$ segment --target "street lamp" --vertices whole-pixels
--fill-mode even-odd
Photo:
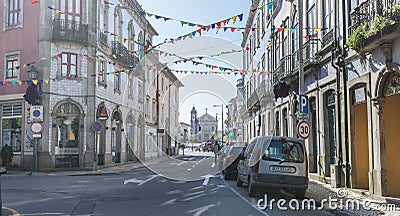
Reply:
[[[222,104],[218,105],[213,105],[213,107],[221,107],[221,111],[222,109],[221,114],[222,126],[221,131],[222,129],[221,141],[223,144],[224,132],[224,124],[223,111],[224,105]]]
[[[27,91],[24,97],[27,102],[32,105],[40,105],[41,102],[40,97],[40,82],[38,82],[38,86],[36,86],[33,82],[27,89]],[[38,170],[38,139],[34,137],[34,147],[33,145],[34,151],[34,159],[33,161],[34,165],[33,170],[36,171]],[[38,78],[39,73],[35,66],[31,64],[31,66],[27,71],[28,76],[30,80],[37,80]]]

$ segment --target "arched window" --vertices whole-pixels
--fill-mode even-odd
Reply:
[[[138,50],[141,50],[143,46],[144,43],[143,32],[141,31],[138,36],[138,44],[139,42],[138,46]],[[141,57],[141,55],[138,56]]]
[[[134,44],[135,36],[135,31],[134,27],[133,20],[130,20],[128,24],[128,49],[131,53],[132,52],[135,50],[135,45],[134,47],[135,43]]]
[[[55,144],[56,164],[55,164],[57,168],[74,167],[79,167],[79,159],[81,139],[81,122],[82,114],[78,106],[74,103],[67,101],[58,106],[55,113],[55,136],[56,140]]]
[[[118,42],[122,43],[123,34],[122,36],[123,19],[122,14],[120,9],[120,5],[118,5],[115,7],[114,16],[114,34],[117,34],[114,37],[114,41],[118,41]]]

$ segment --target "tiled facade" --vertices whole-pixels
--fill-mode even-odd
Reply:
[[[150,109],[156,117],[147,120],[145,102],[147,93],[156,98],[157,85],[147,82],[148,76],[155,77],[155,72],[146,66],[159,65],[158,57],[151,53],[147,54],[145,48],[151,45],[153,36],[158,34],[144,17],[139,15],[140,6],[135,0],[95,1],[84,0],[68,2],[72,4],[72,11],[66,11],[67,5],[58,5],[58,1],[43,0],[36,4],[26,1],[19,1],[23,7],[19,15],[22,22],[12,28],[5,26],[6,1],[1,1],[3,30],[0,39],[2,46],[0,57],[5,60],[7,53],[18,51],[20,67],[17,79],[28,80],[27,71],[30,65],[34,65],[39,73],[38,80],[44,80],[40,85],[42,95],[40,101],[43,106],[43,130],[42,137],[38,139],[38,170],[61,169],[94,169],[99,166],[106,166],[136,160],[145,160],[162,154],[149,155],[146,149],[146,140],[150,122],[154,125],[153,135],[157,133],[157,120],[160,111],[152,103]],[[1,133],[20,143],[15,145],[14,157],[10,166],[31,170],[34,159],[34,142],[28,129],[29,105],[22,99],[28,84],[6,83],[3,78],[0,101],[8,113],[2,113],[2,118],[11,119],[3,122],[11,129]],[[99,120],[104,128],[98,133],[93,132],[92,123]],[[0,71],[5,77],[9,70],[5,71],[2,59]],[[179,98],[179,82],[174,92],[174,98]],[[179,112],[173,116],[173,122],[177,122]],[[147,92],[149,86],[155,86],[155,90]],[[16,43],[9,43],[11,36]],[[23,67],[21,65],[34,62]],[[127,71],[135,66],[135,70]],[[133,9],[127,10],[120,6]]]

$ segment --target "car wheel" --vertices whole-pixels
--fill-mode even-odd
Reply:
[[[249,177],[248,184],[248,195],[251,197],[256,197],[257,195],[256,189],[255,187],[251,182],[250,178]]]
[[[243,187],[243,181],[240,180],[238,175],[236,182],[237,187]]]
[[[295,193],[295,198],[302,199],[304,199],[306,190],[304,189],[299,189],[301,190],[296,190]]]

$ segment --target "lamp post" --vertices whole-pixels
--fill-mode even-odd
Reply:
[[[213,105],[213,107],[221,107],[221,116],[222,126],[221,130],[222,130],[221,138],[221,142],[223,143],[224,133],[224,122],[223,111],[224,105],[222,104],[218,105]]]
[[[35,66],[33,65],[28,69],[27,73],[30,80],[36,80],[38,85],[36,87],[36,83],[32,83],[32,85],[28,87],[27,92],[24,96],[25,99],[29,104],[34,105],[39,105],[41,104],[40,91],[40,82],[38,81],[38,77],[39,73]],[[35,136],[34,139],[34,147],[33,145],[34,151],[34,158],[33,162],[34,164],[33,169],[35,172],[38,171],[38,140]]]

